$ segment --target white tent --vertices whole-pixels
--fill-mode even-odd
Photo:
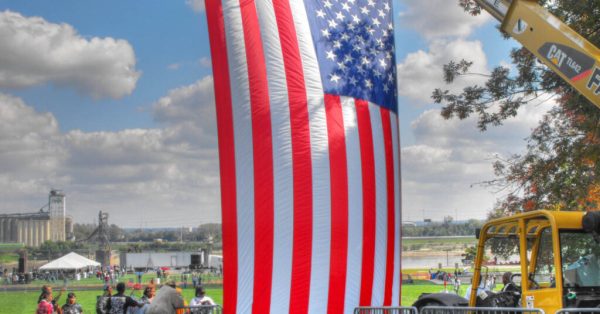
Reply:
[[[50,262],[40,267],[40,270],[75,270],[84,268],[89,267],[100,266],[101,264],[97,262],[90,259],[84,257],[73,252]]]

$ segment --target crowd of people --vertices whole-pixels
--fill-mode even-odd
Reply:
[[[6,269],[0,269],[0,284],[8,285],[25,284],[31,283],[32,281],[39,280],[46,281],[50,283],[55,283],[58,281],[64,281],[73,280],[78,281],[96,275],[96,277],[101,278],[98,276],[108,276],[112,282],[118,280],[119,276],[124,275],[124,271],[107,270],[103,271],[99,270],[95,271],[91,268],[86,270],[85,269],[81,269],[73,271],[61,271],[57,270],[47,271],[34,270],[26,272],[18,272],[15,267],[11,270],[4,268]]]
[[[195,297],[188,302],[186,302],[182,294],[182,290],[178,288],[175,282],[171,281],[161,287],[158,290],[156,285],[152,279],[149,284],[145,287],[141,298],[135,298],[130,295],[125,295],[126,285],[121,282],[116,285],[116,293],[114,293],[111,285],[106,285],[102,296],[98,296],[96,306],[96,313],[105,314],[198,314],[212,313],[211,310],[215,303],[207,294],[203,286],[199,286],[195,287]],[[60,307],[59,300],[65,290],[63,289],[55,297],[51,287],[44,285],[39,297],[36,314],[79,314],[83,313],[82,305],[78,304],[75,293],[68,293],[66,303]]]

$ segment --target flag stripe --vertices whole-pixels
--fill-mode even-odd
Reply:
[[[383,132],[385,153],[387,198],[387,243],[385,285],[383,306],[390,306],[392,301],[392,293],[394,269],[394,261],[395,213],[394,215],[395,207],[394,171],[393,156],[393,152],[390,115],[389,110],[384,108],[380,108]]]
[[[229,217],[222,220],[223,247],[223,270],[225,274],[223,282],[223,306],[231,313],[235,313],[237,298],[237,230],[236,207],[236,181],[235,152],[233,132],[232,102],[230,88],[229,69],[227,57],[227,50],[221,1],[210,1],[206,2],[207,19],[212,60],[215,96],[218,131],[219,156],[221,185],[221,204],[223,217]]]
[[[386,247],[387,235],[386,231],[387,225],[387,210],[386,206],[387,202],[385,157],[384,142],[382,124],[380,111],[380,107],[369,103],[369,109],[372,128],[374,160],[375,178],[376,219],[375,228],[375,252],[373,282],[373,291],[371,304],[379,306],[383,304],[383,299],[385,279],[386,259]]]
[[[359,302],[360,306],[367,306],[371,305],[371,301],[373,289],[373,282],[375,251],[375,186],[375,172],[372,131],[371,122],[368,105],[367,101],[356,100],[356,106],[359,136],[360,140],[360,147],[362,178],[363,208],[363,240],[362,261],[361,284],[360,297]]]
[[[329,272],[331,241],[331,207],[330,178],[329,159],[330,161],[327,128],[327,121],[324,101],[321,96],[320,101],[309,106],[313,172],[312,171],[313,181],[313,225],[311,270],[309,308],[308,313],[327,313],[327,301],[329,282]]]
[[[254,272],[254,184],[254,172],[253,149],[251,140],[253,136],[252,129],[247,59],[246,58],[247,48],[245,44],[241,12],[239,2],[233,1],[223,1],[223,11],[230,73],[234,131],[236,169],[237,213],[238,271],[236,280],[238,281],[237,302],[235,308],[235,313],[250,313],[252,309],[254,276],[247,276]],[[222,219],[230,219],[225,215]]]
[[[393,305],[400,305],[401,295],[401,238],[401,213],[400,208],[401,200],[400,177],[401,173],[400,168],[399,136],[399,131],[398,118],[395,113],[391,113],[392,136],[394,165],[396,165],[396,171],[394,171],[394,190],[396,194],[395,201],[395,224],[394,228],[395,232],[394,261],[394,278],[392,298]]]
[[[255,220],[255,249],[254,276],[260,280],[254,280],[254,291],[259,292],[253,295],[252,313],[264,313],[269,310],[271,293],[273,252],[273,159],[269,96],[265,62],[256,7],[254,1],[240,0],[245,46],[252,51],[246,54],[248,69],[248,74],[252,123],[254,162],[254,170],[255,206],[254,210]]]
[[[358,12],[365,24],[348,24],[356,18],[340,3],[331,3],[332,9],[320,2],[277,0],[221,0],[207,4],[211,35],[212,54],[223,58],[213,60],[219,131],[220,160],[222,180],[222,202],[224,234],[224,266],[237,268],[225,272],[224,285],[229,287],[224,292],[226,313],[350,313],[357,305],[378,306],[400,304],[400,177],[397,115],[386,108],[395,108],[395,103],[385,101],[394,76],[393,56],[366,50],[377,42],[389,49],[390,19],[380,29],[376,19],[390,10],[387,0],[373,4],[373,13]],[[357,51],[346,41],[359,31],[351,27],[363,27],[370,32],[369,22],[382,31],[361,37],[364,50]],[[354,87],[361,99],[350,97],[339,84]],[[227,101],[222,95],[230,96],[229,109],[221,104]],[[376,65],[363,65],[364,56]],[[219,47],[219,18],[221,22],[221,45]],[[334,27],[336,23],[347,24],[348,28]],[[223,8],[224,22],[221,16],[220,4]],[[215,74],[224,71],[226,76]],[[224,230],[229,226],[234,232]]]
[[[345,312],[347,313],[353,310],[357,305],[359,299],[361,288],[361,261],[363,245],[363,205],[361,165],[359,134],[357,125],[356,108],[354,99],[349,97],[342,97],[342,107],[344,114],[344,120],[347,154],[347,164],[349,198],[348,239],[347,270],[347,274],[345,294]]]
[[[348,234],[348,184],[345,133],[340,96],[325,95],[325,104],[327,115],[327,126],[329,141],[331,184],[331,238],[329,280],[329,288],[327,313],[343,313],[344,307],[344,298],[346,277]]]
[[[302,1],[291,1],[290,6],[297,37],[297,40],[301,58],[306,89],[309,118],[312,171],[312,221],[310,278],[308,292],[308,313],[323,313],[327,311],[327,293],[329,277],[329,268],[325,265],[329,265],[330,233],[330,198],[329,159],[327,137],[327,129],[323,90],[319,68],[310,31],[306,9]]]
[[[256,4],[266,63],[270,102],[278,106],[271,106],[271,111],[273,142],[274,217],[272,285],[270,303],[270,313],[289,313],[290,287],[291,282],[293,237],[289,231],[293,229],[293,182],[291,142],[290,134],[291,130],[287,85],[280,83],[286,81],[281,45],[272,0],[256,1]]]
[[[308,125],[308,117],[307,98],[302,66],[297,40],[290,8],[288,1],[274,0],[273,4],[281,42],[286,43],[281,45],[286,77],[286,81],[289,97],[293,169],[294,185],[294,240],[292,266],[291,292],[290,303],[290,313],[306,313],[308,306],[308,301],[310,289],[312,229],[312,170],[309,123]]]

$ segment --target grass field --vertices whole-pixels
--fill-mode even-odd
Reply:
[[[0,253],[0,264],[5,264],[14,263],[18,262],[19,255],[15,253]]]
[[[431,237],[419,238],[402,238],[402,244],[408,244],[406,245],[417,244],[458,244],[458,245],[462,244],[466,244],[473,245],[477,244],[477,240],[474,235],[471,237],[443,237],[435,238]]]
[[[91,277],[75,281],[69,281],[67,285],[88,286],[100,286],[104,283],[95,277]],[[214,275],[207,274],[203,274],[201,277],[203,283],[212,284],[220,284],[222,279],[221,277]],[[128,274],[120,278],[120,282],[137,282],[137,277],[133,274]],[[48,284],[48,282],[43,280],[36,280],[24,287],[40,287],[44,285]],[[147,273],[142,276],[142,284],[147,284],[152,278],[156,279],[156,275],[152,273]],[[173,280],[181,283],[181,276],[176,274],[174,275],[169,275],[167,279],[162,279],[162,282]],[[62,280],[58,280],[51,285],[56,286],[62,286]],[[187,280],[188,284],[191,284],[191,278],[188,274]]]
[[[0,313],[35,313],[39,292],[0,292]],[[102,291],[100,290],[82,291],[71,291],[69,290],[59,299],[59,303],[62,307],[66,300],[66,293],[71,292],[75,292],[77,298],[77,302],[83,306],[84,313],[95,313],[96,296],[101,295]],[[222,288],[207,288],[206,290],[208,295],[215,300],[218,304],[222,304]],[[188,301],[194,296],[194,290],[190,288],[186,289],[183,289],[183,295],[186,301]],[[139,298],[141,295],[141,291],[137,291],[133,294]]]
[[[18,250],[24,247],[24,245],[20,243],[0,243],[0,253],[5,253],[3,252],[10,253],[14,253]]]
[[[471,246],[475,246],[478,240],[474,237],[462,237],[436,238],[432,237],[422,238],[402,238],[402,249],[404,253],[417,252],[441,252],[446,251],[455,252],[464,252],[465,249]]]
[[[38,292],[0,292],[0,313],[35,313],[36,304],[39,294]],[[429,293],[442,292],[445,288],[441,285],[432,284],[427,281],[415,281],[415,284],[403,284],[402,289],[402,305],[411,305],[418,297],[422,293]],[[92,290],[90,291],[74,291],[77,296],[77,300],[82,306],[85,313],[95,313],[95,308],[96,296],[101,295],[101,290]],[[207,295],[214,299],[218,304],[222,304],[223,293],[221,288],[207,288]],[[185,300],[189,302],[193,296],[194,292],[192,288],[183,289],[183,295]],[[59,301],[62,306],[66,300],[66,293],[72,291],[66,291]],[[463,284],[460,294],[464,294],[467,286]],[[141,296],[141,291],[135,291],[134,296]]]

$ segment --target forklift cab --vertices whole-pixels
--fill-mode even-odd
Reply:
[[[498,289],[484,292],[472,286],[469,302],[469,306],[477,306],[539,308],[551,313],[566,307],[594,307],[600,305],[600,245],[597,241],[600,222],[600,212],[587,214],[584,219],[584,212],[562,212],[541,210],[494,220],[484,225],[479,234],[478,253],[476,257],[473,283],[481,281],[484,285],[488,276],[487,271],[482,274],[482,268],[488,269],[491,265],[483,260],[486,254],[499,254],[508,259],[507,263],[493,267],[503,272],[510,271],[514,274],[510,277],[518,291],[506,292]]]

